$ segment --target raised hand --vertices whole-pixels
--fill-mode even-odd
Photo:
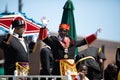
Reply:
[[[13,25],[10,25],[9,32],[12,36],[14,32],[15,27],[14,29],[12,26]]]
[[[100,28],[99,27],[95,33],[96,36],[98,36],[98,32],[99,33],[103,30]]]
[[[41,27],[46,27],[49,21],[46,17],[42,17],[41,20],[43,26]]]
[[[40,34],[36,34],[32,36],[32,41],[36,43],[38,38],[38,35]]]
[[[6,38],[5,41],[6,44],[9,44],[9,42],[14,32],[15,28],[11,27],[13,26],[11,25],[10,24],[9,33]]]

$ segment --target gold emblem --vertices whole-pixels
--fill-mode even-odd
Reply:
[[[66,53],[64,56],[65,59],[69,57],[68,56]]]

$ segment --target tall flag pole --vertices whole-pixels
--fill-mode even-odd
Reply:
[[[18,0],[18,11],[21,12],[22,12],[22,8],[23,4],[22,5],[22,0]]]

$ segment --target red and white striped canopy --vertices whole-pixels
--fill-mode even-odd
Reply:
[[[39,33],[40,29],[41,26],[36,24],[29,20],[24,18],[23,16],[19,15],[7,15],[0,17],[0,26],[7,30],[9,30],[9,28],[11,24],[12,21],[19,19],[23,19],[25,22],[25,33],[23,34],[27,35],[31,35],[37,33]]]

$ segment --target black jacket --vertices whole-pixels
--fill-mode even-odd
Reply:
[[[53,54],[54,60],[55,58],[55,65],[54,63],[52,74],[56,75],[60,75],[59,62],[56,62],[56,60],[64,59],[64,56],[65,54],[63,46],[61,45],[57,37],[55,36],[50,36],[52,37],[47,37],[47,38],[43,40],[46,44],[50,46]],[[74,59],[74,52],[76,48],[86,44],[88,43],[85,41],[85,39],[77,41],[72,39],[73,38],[69,38],[70,40],[70,46],[68,48],[68,58],[70,59]]]
[[[29,47],[27,42],[25,40],[25,44],[27,49],[27,50],[26,52],[23,46],[20,42],[19,39],[13,36],[12,37],[10,40],[9,44],[6,44],[4,41],[5,37],[3,35],[0,39],[0,48],[2,48],[4,52],[5,64],[4,62],[5,75],[13,75],[14,73],[15,67],[15,63],[18,62],[28,62],[29,60]]]

